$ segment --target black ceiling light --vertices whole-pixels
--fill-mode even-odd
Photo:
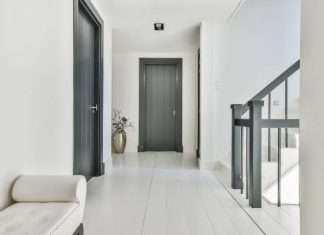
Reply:
[[[154,30],[157,31],[163,31],[164,29],[164,23],[154,23]]]

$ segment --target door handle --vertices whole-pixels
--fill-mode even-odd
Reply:
[[[174,117],[176,116],[176,110],[172,110],[174,111],[172,112]]]
[[[91,106],[88,108],[92,111],[90,112],[96,113],[98,110],[98,105],[96,104],[95,106]]]

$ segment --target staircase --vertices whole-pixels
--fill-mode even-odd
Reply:
[[[297,61],[256,95],[245,104],[235,104],[231,105],[232,111],[232,189],[240,189],[242,194],[249,200],[249,205],[253,208],[262,208],[262,199],[279,206],[283,204],[299,204],[299,155],[298,153],[299,143],[298,133],[295,138],[296,142],[295,146],[290,146],[290,139],[291,133],[295,133],[299,128],[299,119],[290,119],[288,111],[289,103],[288,95],[289,81],[294,78],[294,74],[300,69],[300,61]],[[282,83],[284,86],[284,119],[273,118],[272,112],[273,106],[272,100],[274,92]],[[264,146],[263,138],[267,139],[267,145]],[[267,101],[267,110],[262,108]],[[266,130],[267,134],[265,137],[263,129]],[[277,135],[273,136],[274,130],[276,130]],[[266,111],[266,118],[264,118],[264,111]],[[268,151],[263,151],[265,146]]]
[[[282,157],[281,180],[281,204],[295,205],[299,204],[299,153],[298,148],[284,148],[281,152]],[[264,199],[271,204],[277,204],[278,194],[278,181],[277,162],[262,162],[262,190]]]

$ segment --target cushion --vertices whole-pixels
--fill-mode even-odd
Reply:
[[[14,201],[19,202],[79,202],[83,204],[85,199],[86,189],[86,179],[82,176],[21,176],[15,181],[12,191],[12,197]]]
[[[71,235],[82,221],[82,210],[79,203],[16,203],[6,209],[0,213],[0,234],[7,235]]]

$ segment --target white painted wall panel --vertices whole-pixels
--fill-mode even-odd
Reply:
[[[1,0],[0,6],[0,116],[0,210],[10,203],[9,193],[12,182],[18,176],[22,174],[72,174],[73,168],[73,1],[57,0],[58,1],[44,0],[23,1]],[[110,25],[106,21],[105,28],[106,33],[105,46],[105,90],[104,153],[106,161],[109,162],[110,156],[110,140],[111,66],[111,32]],[[103,19],[108,20],[107,13],[102,11]]]
[[[215,23],[211,21],[204,21],[201,26],[202,75],[202,132],[202,161],[213,164],[219,161],[230,163],[231,141],[231,113],[230,104],[246,102],[292,64],[299,59],[300,33],[300,0],[274,0],[270,1],[264,0],[247,0],[235,16],[223,24]]]
[[[15,177],[22,174],[72,174],[73,162],[73,48],[73,2],[61,0],[57,1],[44,0],[26,1],[17,1],[5,0],[0,2],[0,81],[0,105],[1,109],[0,140],[0,209],[9,203],[9,194],[10,186]]]
[[[311,0],[302,2],[302,46],[301,57],[302,61],[301,80],[301,133],[300,137],[301,183],[301,235],[320,235],[324,234],[323,214],[324,208],[324,172],[323,168],[324,164],[324,153],[323,148],[324,138],[323,134],[324,128],[323,124],[324,116],[323,104],[324,96],[323,90],[324,86],[324,80],[323,76],[324,72],[324,32],[323,23],[324,17],[323,12],[324,6],[324,2],[320,0]]]

